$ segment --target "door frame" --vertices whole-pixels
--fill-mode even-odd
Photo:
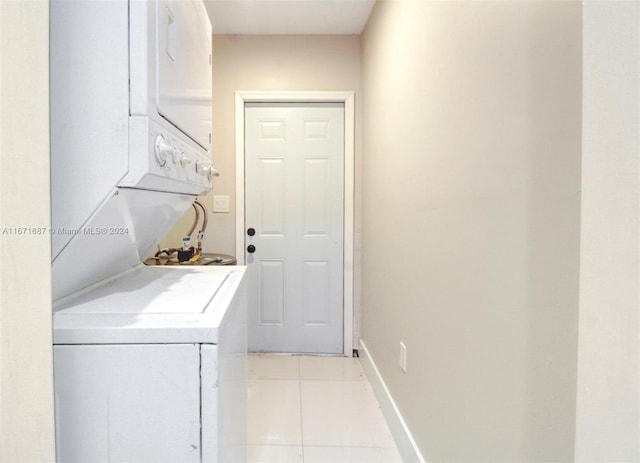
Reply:
[[[354,276],[354,227],[355,181],[355,116],[354,91],[235,91],[235,142],[236,172],[236,255],[238,264],[245,265],[244,253],[245,231],[245,136],[244,112],[246,103],[344,103],[344,190],[343,194],[344,204],[344,217],[343,246],[344,250],[343,267],[343,354],[349,357],[353,356]]]

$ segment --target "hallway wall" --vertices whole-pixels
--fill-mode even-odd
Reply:
[[[202,199],[210,212],[210,218],[203,246],[204,252],[216,252],[235,255],[235,223],[236,219],[235,202],[236,177],[235,142],[235,91],[355,91],[355,187],[354,300],[354,337],[356,344],[359,337],[360,279],[360,232],[361,228],[360,211],[360,174],[362,135],[360,52],[360,37],[355,35],[327,36],[273,35],[213,35],[213,166],[221,172],[220,177],[214,179],[214,189]],[[162,247],[176,246],[192,222],[194,213],[190,210],[161,243]],[[225,195],[230,197],[230,213],[213,213],[213,195]]]
[[[362,39],[364,99],[363,208],[363,338],[427,461],[572,461],[574,452],[579,261],[581,127],[581,2],[404,2],[378,1]],[[406,375],[397,365],[400,341],[407,345],[408,367]]]
[[[51,311],[51,276],[49,176],[49,106],[48,57],[49,2],[15,2],[0,1],[0,277],[0,461],[4,463],[55,462]],[[30,227],[23,233],[15,233],[21,227]]]
[[[226,195],[230,197],[231,212],[210,214],[209,232],[205,238],[204,247],[206,252],[220,252],[232,255],[235,253],[235,91],[334,91],[348,90],[356,92],[356,161],[360,159],[361,134],[360,71],[360,37],[355,35],[330,36],[266,35],[213,35],[213,166],[221,172],[220,177],[215,178],[212,192],[202,198],[211,213],[213,209],[213,195]],[[181,243],[182,234],[190,227],[193,215],[190,211],[162,242],[162,246],[174,246]]]
[[[579,344],[576,443],[576,461],[640,462],[640,156],[640,3],[624,1],[593,1],[584,3],[583,20],[583,145]]]

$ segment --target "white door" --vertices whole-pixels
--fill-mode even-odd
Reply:
[[[245,108],[245,249],[249,288],[249,351],[260,352],[343,353],[343,319],[344,107],[344,103],[246,103]]]

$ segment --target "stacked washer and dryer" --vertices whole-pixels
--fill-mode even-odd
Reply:
[[[50,8],[51,153],[54,358],[57,456],[58,462],[210,462],[245,461],[246,405],[246,304],[243,267],[226,266],[146,267],[142,262],[194,201],[212,188],[211,131],[211,27],[202,0],[51,0]]]

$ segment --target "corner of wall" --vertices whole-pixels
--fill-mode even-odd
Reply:
[[[0,176],[0,333],[0,462],[55,462],[51,311],[51,269],[49,198],[48,28],[49,20],[49,2],[0,2],[0,150],[2,154]]]

